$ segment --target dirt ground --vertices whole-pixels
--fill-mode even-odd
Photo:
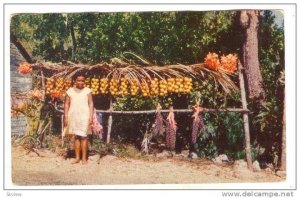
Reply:
[[[19,186],[34,185],[90,185],[113,184],[161,184],[214,183],[247,182],[278,182],[286,180],[285,176],[279,176],[263,170],[259,172],[251,172],[244,168],[238,168],[233,165],[214,165],[211,161],[200,159],[188,159],[168,158],[164,159],[150,158],[137,159],[127,158],[120,158],[110,155],[105,156],[98,161],[99,155],[90,156],[87,165],[79,164],[71,164],[72,159],[65,159],[54,152],[47,150],[38,150],[39,156],[33,152],[28,153],[21,147],[12,147],[12,180],[14,184]]]

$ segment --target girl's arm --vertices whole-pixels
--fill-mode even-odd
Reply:
[[[66,127],[68,124],[68,114],[70,106],[70,98],[67,94],[65,98],[64,109],[64,126]]]
[[[90,92],[88,95],[88,103],[89,107],[90,117],[89,123],[92,124],[93,120],[94,107],[92,95]]]

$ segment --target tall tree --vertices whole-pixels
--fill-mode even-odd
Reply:
[[[245,68],[245,71],[249,96],[251,98],[259,98],[264,97],[264,92],[263,88],[262,83],[263,82],[259,64],[258,53],[258,37],[257,37],[259,21],[258,18],[259,11],[253,10],[244,10],[240,12],[240,22],[241,26],[244,30],[243,54],[243,64]]]
[[[284,94],[283,108],[282,125],[282,133],[281,140],[282,138],[281,147],[281,157],[280,168],[282,171],[286,171],[286,112],[285,108],[286,106],[285,101],[285,96]],[[281,72],[281,76],[279,80],[282,84],[285,84],[285,77],[283,72]]]

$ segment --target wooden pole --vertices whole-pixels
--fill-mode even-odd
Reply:
[[[156,110],[148,110],[130,111],[121,111],[101,110],[97,110],[95,111],[100,113],[117,114],[155,114],[156,112]],[[240,113],[249,112],[249,110],[247,109],[236,108],[218,109],[206,109],[204,108],[200,111],[203,112],[236,112]],[[174,109],[173,112],[176,113],[193,113],[193,110],[191,109]],[[161,113],[169,113],[170,110],[160,110]]]
[[[251,147],[250,138],[249,121],[248,112],[243,112],[244,131],[245,135],[245,142],[246,146],[245,151],[246,149],[246,156],[248,168],[252,171],[253,169],[251,154]],[[243,74],[242,69],[242,65],[239,61],[238,68],[239,77],[241,93],[242,105],[243,109],[247,109],[247,104],[245,87],[245,83]]]
[[[43,72],[43,70],[41,70],[41,79],[42,77],[41,81],[42,85],[42,89],[45,90],[45,80]]]
[[[63,119],[64,115],[63,113],[61,116],[61,144],[63,148],[64,144],[64,135],[63,137],[64,129],[64,117]]]
[[[110,113],[108,118],[108,122],[107,137],[107,141],[105,142],[110,143],[110,137],[112,126],[112,121],[113,123],[112,117],[112,113],[111,113],[113,109],[113,105],[112,98],[110,100]]]
[[[116,111],[112,110],[108,109],[110,110],[97,110],[95,111],[99,113],[114,114],[155,114],[156,112],[156,110],[146,110],[128,111]],[[238,108],[234,108],[218,109],[214,109],[204,108],[200,111],[203,112],[231,112],[246,113],[250,111],[248,109]],[[173,112],[176,113],[193,113],[193,110],[191,109],[173,109]],[[163,113],[169,113],[170,110],[165,109],[161,109],[160,112]],[[55,107],[55,108],[58,112],[63,113],[63,110],[56,106]]]

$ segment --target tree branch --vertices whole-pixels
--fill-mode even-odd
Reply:
[[[28,63],[35,63],[36,61],[31,58],[27,51],[23,46],[16,36],[11,32],[10,35],[10,41],[14,44],[25,59]]]

